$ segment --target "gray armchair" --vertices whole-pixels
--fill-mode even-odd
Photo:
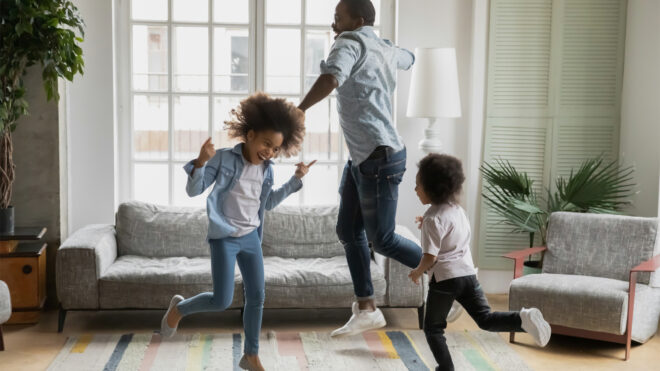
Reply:
[[[514,278],[509,289],[509,310],[519,310],[523,307],[538,307],[551,325],[552,333],[609,341],[626,345],[625,359],[629,360],[631,339],[643,344],[657,332],[660,315],[660,243],[658,219],[612,215],[558,212],[551,215],[547,235],[547,246],[517,251],[504,256],[515,260]],[[527,255],[544,252],[542,273],[522,276],[522,264]],[[513,332],[510,337],[511,343],[515,340]]]

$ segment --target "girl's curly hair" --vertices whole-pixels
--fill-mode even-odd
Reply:
[[[304,112],[283,98],[273,98],[262,92],[258,92],[241,101],[238,107],[231,111],[232,119],[224,122],[230,138],[236,138],[246,141],[248,132],[252,130],[256,132],[267,130],[271,130],[282,133],[284,139],[281,148],[281,153],[288,157],[298,154],[305,134],[305,128],[304,124],[305,116]]]
[[[458,202],[457,198],[460,193],[465,178],[460,160],[450,155],[432,153],[423,158],[418,164],[419,170],[419,181],[424,191],[433,204],[441,204],[450,202],[454,203]]]

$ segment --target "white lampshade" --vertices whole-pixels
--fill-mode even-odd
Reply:
[[[456,55],[454,48],[415,48],[415,63],[413,67],[407,110],[407,117],[420,117],[435,118],[439,117],[452,118],[461,117],[461,107],[459,91]]]

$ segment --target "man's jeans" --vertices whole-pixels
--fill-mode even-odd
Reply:
[[[370,268],[370,255],[369,242],[371,242],[375,251],[383,255],[396,260],[412,268],[418,265],[422,256],[422,249],[415,243],[394,233],[399,184],[402,180],[406,164],[406,149],[394,153],[389,146],[374,152],[371,157],[355,167],[350,160],[345,166],[339,189],[341,199],[340,203],[337,227],[338,237],[344,246],[357,300],[368,300],[374,297]]]

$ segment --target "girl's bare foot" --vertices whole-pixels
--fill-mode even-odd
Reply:
[[[167,319],[167,323],[170,328],[177,328],[178,326],[179,321],[181,320],[182,316],[177,307],[175,305],[169,313]]]
[[[265,371],[265,369],[261,363],[259,358],[257,354],[252,355],[244,354],[239,364],[240,367],[249,371]]]

